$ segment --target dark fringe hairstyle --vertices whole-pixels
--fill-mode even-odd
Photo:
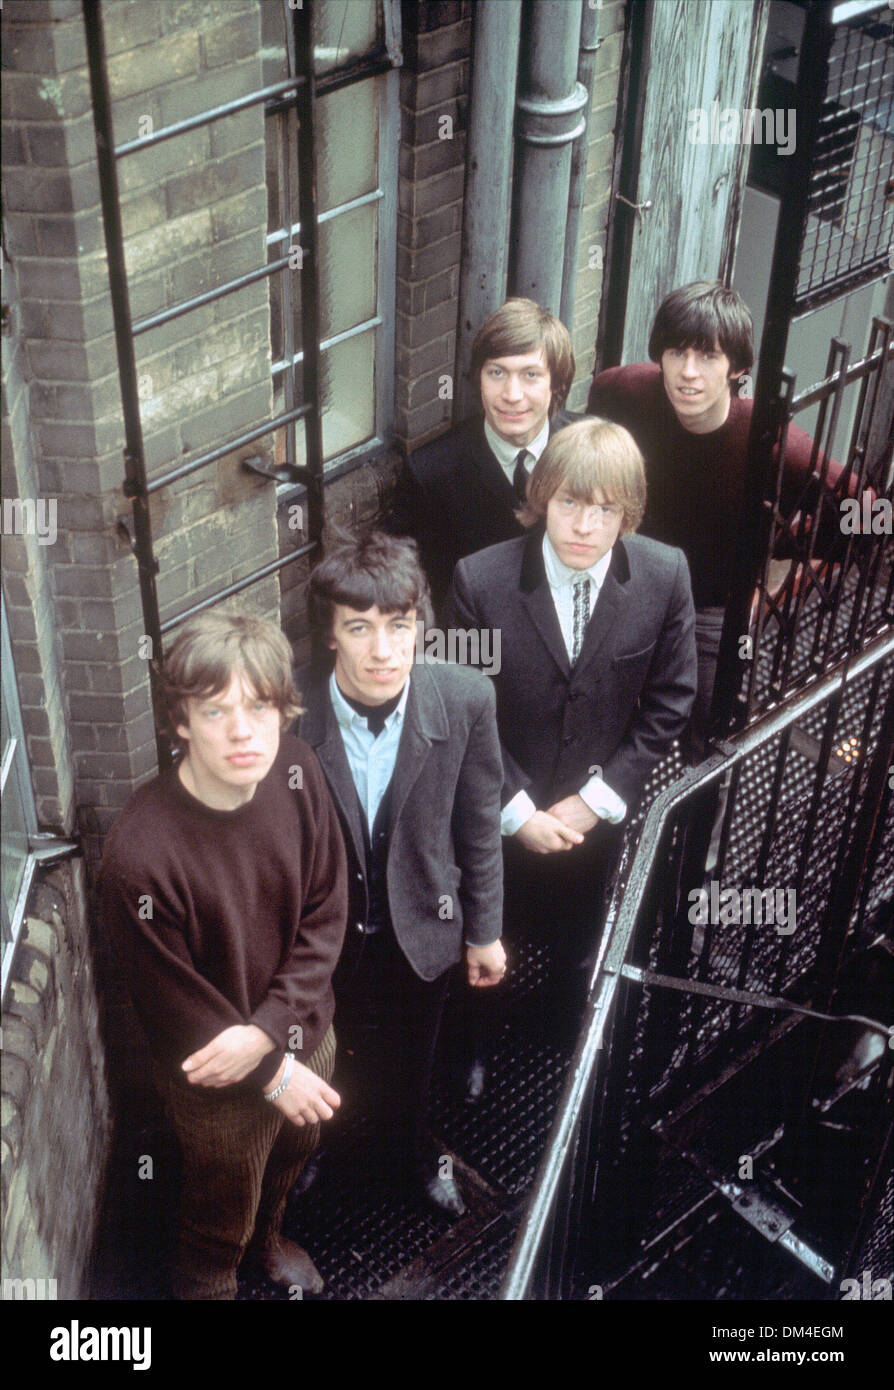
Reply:
[[[311,573],[307,596],[308,617],[312,633],[314,666],[332,665],[332,652],[327,645],[332,633],[335,605],[343,605],[363,613],[375,605],[382,613],[404,613],[414,608],[427,625],[431,622],[431,607],[427,582],[419,562],[416,542],[409,538],[399,538],[380,531],[350,532],[332,526],[324,557]]]
[[[693,348],[706,353],[718,349],[729,357],[731,372],[748,372],[752,367],[754,356],[752,316],[745,302],[737,292],[717,282],[693,282],[669,293],[659,307],[650,333],[648,349],[650,359],[659,364],[665,350]]]

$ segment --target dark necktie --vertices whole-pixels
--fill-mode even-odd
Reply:
[[[517,454],[513,478],[513,485],[517,498],[522,502],[526,501],[528,476],[525,464],[529,451],[523,449]]]
[[[585,575],[573,579],[573,623],[571,665],[577,661],[583,644],[584,635],[589,617],[589,597],[590,579]]]

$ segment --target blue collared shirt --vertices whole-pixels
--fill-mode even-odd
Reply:
[[[351,774],[371,833],[379,807],[393,775],[405,714],[410,682],[409,677],[405,683],[398,706],[386,719],[381,734],[376,738],[370,730],[365,716],[358,713],[342,696],[333,671],[330,680],[330,695],[342,738]]]

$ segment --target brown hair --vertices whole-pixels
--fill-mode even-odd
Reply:
[[[190,698],[206,698],[224,691],[236,672],[242,672],[260,698],[271,702],[279,711],[284,725],[301,713],[300,698],[292,680],[292,652],[286,637],[274,623],[257,616],[205,611],[187,620],[178,631],[161,665],[160,679],[168,722],[177,740],[176,727],[187,722],[186,701]]]
[[[737,292],[717,282],[693,282],[669,293],[659,307],[650,334],[648,348],[650,359],[659,364],[665,350],[693,348],[706,353],[720,349],[729,359],[731,372],[750,371],[754,357],[752,316],[745,302]]]
[[[333,528],[334,542],[311,574],[307,595],[308,615],[314,639],[314,661],[331,665],[332,658],[328,643],[332,635],[335,605],[344,605],[363,613],[375,605],[383,614],[404,613],[415,607],[418,616],[430,622],[430,602],[427,582],[419,562],[416,542],[408,538],[398,538],[379,531],[357,534]]]
[[[571,339],[567,329],[556,317],[534,302],[525,298],[510,298],[501,307],[486,318],[475,337],[471,350],[470,376],[476,385],[480,382],[481,371],[487,360],[543,350],[550,374],[552,397],[550,408],[551,416],[563,404],[573,381],[575,365]]]
[[[563,428],[553,435],[530,475],[526,502],[517,514],[523,525],[530,527],[545,517],[549,502],[561,488],[578,500],[590,503],[595,501],[595,491],[600,488],[607,502],[619,504],[623,507],[622,532],[634,532],[641,522],[646,503],[646,484],[643,457],[630,432],[616,423],[596,417],[590,417]]]

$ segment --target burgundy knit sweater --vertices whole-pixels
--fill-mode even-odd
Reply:
[[[753,399],[732,397],[727,421],[715,431],[700,435],[683,429],[665,392],[660,367],[651,363],[606,369],[592,380],[588,401],[588,412],[614,421],[629,429],[645,458],[648,498],[640,533],[681,548],[689,561],[695,607],[724,606],[728,599],[737,549]],[[781,509],[786,516],[799,507],[809,512],[816,504],[817,486],[811,482],[812,439],[793,424],[788,429]],[[826,554],[841,537],[837,510],[826,509],[816,554]],[[840,464],[830,460],[825,483],[834,491],[843,471]]]
[[[154,1055],[166,1067],[177,1070],[184,1059],[233,1024],[256,1024],[276,1045],[241,1085],[263,1085],[273,1077],[287,1048],[305,1062],[319,1044],[334,1015],[334,999],[330,981],[343,943],[347,909],[347,870],[341,833],[325,780],[313,751],[295,736],[283,735],[275,762],[250,801],[233,811],[211,809],[184,789],[173,767],[138,789],[109,833],[101,870],[101,924],[124,963],[134,1002]]]

